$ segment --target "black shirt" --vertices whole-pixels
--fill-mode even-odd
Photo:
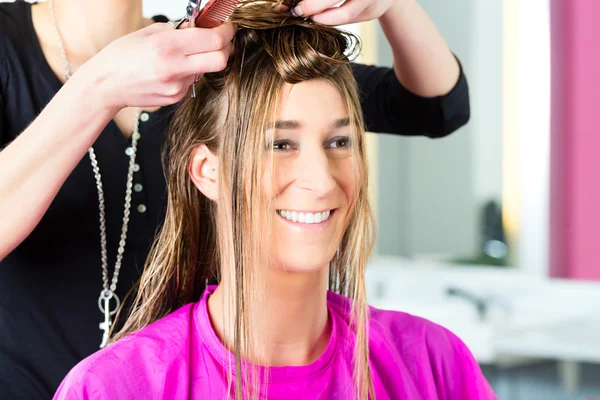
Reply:
[[[97,192],[89,157],[87,154],[70,175],[35,230],[0,263],[0,399],[49,399],[68,371],[83,358],[98,350],[102,335],[99,326],[102,318],[97,302],[102,286]],[[30,3],[0,3],[0,150],[16,138],[41,111],[62,86],[46,61],[33,27]],[[456,87],[447,95],[435,98],[424,98],[413,94],[401,86],[392,69],[354,64],[353,68],[359,87],[367,127],[369,131],[440,137],[450,133],[467,122],[469,115],[468,87],[462,71]],[[155,112],[142,114],[136,163],[140,166],[133,179],[138,191],[133,191],[129,227],[120,277],[116,291],[121,300],[139,277],[150,245],[163,219],[166,187],[160,159],[161,148],[168,123],[174,109],[171,105]],[[130,143],[112,121],[102,132],[94,145],[100,169],[105,194],[109,273],[111,280],[122,224],[126,179],[129,158],[125,153]],[[166,22],[166,17],[155,17],[156,21]]]

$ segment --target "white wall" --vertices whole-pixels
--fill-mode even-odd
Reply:
[[[468,80],[470,84],[471,112],[471,119],[469,123],[472,131],[471,141],[472,149],[472,166],[474,173],[473,191],[476,201],[480,203],[491,198],[501,199],[502,193],[502,45],[502,0],[487,0],[471,2],[472,11],[471,18],[468,22],[472,28],[470,37],[469,68]]]
[[[143,12],[146,17],[151,17],[157,15],[163,15],[167,16],[170,20],[177,20],[181,18],[185,15],[185,11],[187,4],[187,0],[143,0]]]
[[[471,101],[471,119],[468,125],[449,137],[438,141],[414,138],[379,136],[378,250],[380,254],[411,255],[422,253],[464,253],[474,250],[478,230],[477,219],[481,202],[491,197],[501,199],[503,180],[503,125],[507,122],[503,113],[503,98],[505,89],[510,88],[511,101],[517,104],[517,121],[513,133],[516,137],[518,160],[508,162],[518,166],[517,198],[519,219],[517,233],[518,256],[516,265],[536,274],[546,274],[548,267],[549,127],[550,71],[549,42],[549,0],[446,0],[418,0],[436,24],[450,47],[461,59],[469,82]],[[503,3],[518,1],[518,18],[505,27],[515,32],[515,42],[508,50],[517,61],[515,81],[503,82]],[[391,51],[380,34],[379,63],[391,65]]]
[[[421,138],[402,138],[383,135],[379,137],[378,172],[379,191],[378,198],[378,253],[406,256],[422,254],[452,253],[461,255],[474,253],[477,245],[478,209],[481,198],[501,191],[501,146],[496,145],[501,139],[501,0],[447,0],[443,2],[435,0],[418,1],[431,17],[452,50],[461,60],[470,86],[472,115],[470,123],[447,138],[436,140]],[[391,66],[392,56],[384,37],[380,34],[379,63]]]
[[[550,126],[550,21],[548,0],[530,0],[518,2],[518,29],[517,104],[517,118],[519,166],[519,192],[520,214],[518,228],[518,265],[532,274],[546,276],[549,271],[549,212]]]

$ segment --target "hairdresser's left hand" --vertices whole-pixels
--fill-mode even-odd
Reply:
[[[321,24],[335,26],[366,21],[379,18],[392,7],[392,5],[400,6],[404,3],[415,0],[347,0],[339,7],[332,7],[341,2],[339,0],[301,0],[293,12],[297,15],[309,17],[314,21]]]

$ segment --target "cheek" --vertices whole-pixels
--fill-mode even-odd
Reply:
[[[290,182],[294,180],[294,169],[292,163],[286,160],[278,160],[275,158],[271,164],[270,160],[265,162],[263,170],[262,184],[265,195],[267,198],[272,199],[279,195],[289,184]]]
[[[274,183],[273,178],[270,171],[265,169],[262,178],[262,188],[264,196],[268,199],[270,199],[274,197]]]
[[[353,161],[352,156],[344,159],[334,160],[336,175],[336,182],[344,194],[350,204],[353,204],[356,194],[357,185],[356,181],[360,179],[357,173],[353,167]]]
[[[262,180],[262,188],[264,196],[268,199],[271,199],[275,197],[277,193],[277,181],[274,175],[273,170],[274,164],[273,166],[270,160],[265,160],[264,162]]]

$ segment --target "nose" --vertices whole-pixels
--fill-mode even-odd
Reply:
[[[320,151],[316,151],[306,152],[298,159],[299,165],[298,164],[299,174],[298,183],[301,188],[312,192],[319,197],[324,197],[332,191],[336,186],[336,181],[334,178],[331,164],[329,159],[322,148]]]

